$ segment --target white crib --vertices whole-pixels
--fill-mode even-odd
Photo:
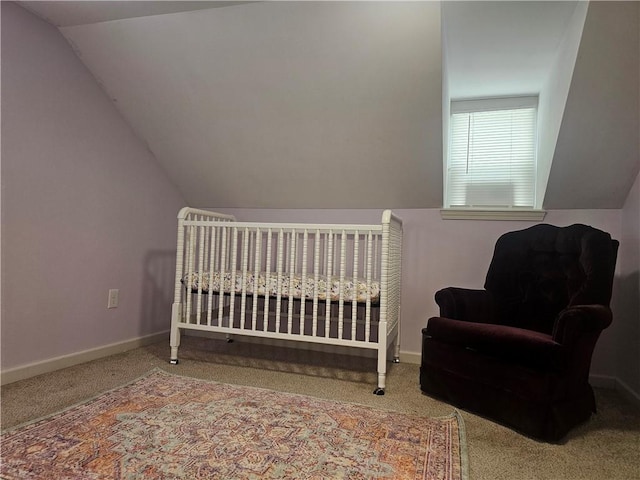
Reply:
[[[181,329],[223,333],[230,339],[232,335],[239,335],[377,350],[378,385],[374,393],[384,395],[388,351],[394,343],[394,363],[399,361],[400,308],[402,241],[402,221],[389,210],[384,211],[380,225],[301,224],[236,222],[234,217],[200,209],[183,208],[178,215],[178,229],[174,302],[172,309],[170,344],[171,348],[171,363],[177,364]]]

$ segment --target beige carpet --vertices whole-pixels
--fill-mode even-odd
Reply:
[[[5,386],[1,390],[2,429],[55,412],[131,380],[156,367],[182,375],[241,385],[248,385],[367,405],[394,411],[437,417],[451,414],[451,406],[421,394],[418,384],[418,366],[409,364],[391,365],[387,381],[387,394],[379,398],[371,393],[376,382],[375,361],[304,351],[186,337],[180,350],[181,362],[178,366],[168,365],[169,349],[165,342]],[[571,432],[561,445],[539,443],[472,414],[462,411],[466,429],[470,480],[565,479],[601,480],[605,479],[640,480],[640,409],[612,390],[596,389],[599,412],[592,420]]]

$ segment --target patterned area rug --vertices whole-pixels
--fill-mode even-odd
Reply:
[[[466,458],[462,420],[456,412],[449,417],[434,419],[379,410],[373,408],[248,387],[236,386],[173,375],[157,369],[138,380],[46,418],[3,432],[0,445],[1,461],[0,472],[3,479],[227,479],[442,479],[453,480],[466,478]]]

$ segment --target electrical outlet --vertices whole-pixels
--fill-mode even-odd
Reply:
[[[109,309],[118,307],[119,297],[119,290],[117,289],[111,289],[109,290],[108,303],[108,307]]]

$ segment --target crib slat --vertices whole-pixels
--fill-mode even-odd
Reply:
[[[303,336],[304,332],[306,298],[307,276],[307,266],[308,244],[308,230],[304,229],[303,238],[302,259],[301,286],[301,293],[300,316],[300,334]]]
[[[338,329],[337,338],[343,338],[344,310],[344,295],[346,268],[346,232],[343,230],[340,235],[340,240],[341,246],[340,255],[339,278],[339,299],[338,322]]]
[[[284,232],[282,228],[279,229],[277,244],[277,281],[276,304],[275,327],[275,332],[280,333],[280,318],[282,294],[283,259],[284,253]]]
[[[332,273],[333,259],[333,247],[334,235],[331,229],[328,235],[327,260],[327,269],[326,276],[327,274],[326,291],[326,301],[325,324],[325,336],[327,339],[330,335],[331,302]]]
[[[209,279],[208,304],[207,313],[207,325],[211,326],[212,319],[213,301],[213,277],[215,269],[216,245],[216,237],[217,229],[214,227],[210,227],[210,244],[209,267],[209,273],[208,271]]]
[[[351,319],[351,334],[350,338],[355,341],[356,335],[357,303],[358,304],[357,300],[359,283],[358,278],[359,252],[360,235],[358,230],[356,230],[353,241],[354,242],[353,251],[353,293]]]
[[[218,326],[223,327],[224,292],[224,281],[226,268],[227,258],[227,227],[221,227],[221,234],[220,260],[219,269],[219,281],[220,285],[219,289],[218,308]]]
[[[246,298],[247,290],[246,292],[247,276],[248,264],[249,242],[249,238],[250,234],[248,228],[245,228],[243,234],[242,264],[241,271],[241,279],[242,283],[241,296],[240,327],[242,329],[244,325],[244,322],[246,310]]]
[[[238,233],[237,227],[232,227],[232,233],[231,255],[230,274],[231,278],[229,291],[230,293],[229,297],[230,305],[228,326],[232,328],[234,319],[236,297],[235,292],[237,267]]]
[[[202,287],[204,271],[204,254],[205,230],[206,230],[204,226],[201,226],[196,228],[199,230],[199,238],[198,261],[198,273],[200,280],[198,283],[197,295],[196,320],[196,324],[200,324],[201,320],[202,308]]]
[[[316,230],[314,253],[314,264],[313,268],[314,278],[313,303],[312,328],[312,336],[317,337],[317,326],[318,322],[319,288],[320,259],[320,254],[321,234],[319,230]]]
[[[373,256],[376,260],[376,261],[373,265],[373,273],[372,271],[373,278],[379,278],[378,269],[378,263],[377,259],[379,258],[378,255],[378,246],[379,242],[377,237],[375,238],[374,239],[374,249]]]
[[[259,277],[261,252],[262,238],[261,232],[260,228],[257,228],[255,234],[255,253],[254,276],[254,295],[252,303],[253,306],[252,311],[252,315],[251,328],[254,332],[256,329],[258,306],[258,281]]]
[[[204,225],[203,228],[205,233],[204,240],[204,252],[203,265],[206,267],[208,264],[209,249],[207,248],[209,244],[209,237],[211,229],[208,225]]]
[[[192,304],[192,295],[191,280],[193,276],[194,270],[194,247],[195,227],[191,226],[188,230],[187,243],[188,241],[188,256],[187,269],[189,284],[187,288],[186,315],[186,319],[189,324],[191,320]]]
[[[221,267],[222,247],[222,238],[224,227],[216,227],[215,231],[216,231],[215,235],[216,239],[215,251],[214,268],[214,272],[216,272],[218,276],[218,280],[220,280],[221,270],[220,272]],[[211,281],[213,282],[214,276],[212,275]],[[220,293],[218,291],[218,298],[220,297]],[[212,322],[213,320],[213,314],[212,316]],[[221,324],[218,322],[218,326]]]
[[[265,273],[266,290],[264,302],[265,302],[264,309],[264,317],[263,330],[266,331],[268,330],[268,319],[269,311],[271,279],[272,246],[272,242],[273,232],[270,227],[267,232],[267,253]]]
[[[367,241],[367,258],[366,273],[367,291],[371,293],[372,258],[373,260],[373,236],[371,231],[369,231]],[[365,307],[365,334],[364,341],[369,343],[370,339],[371,315],[371,295],[367,295]]]
[[[294,281],[295,267],[296,245],[296,234],[293,230],[289,235],[290,240],[289,245],[290,251],[288,269],[289,267],[289,290],[287,328],[287,333],[292,333],[294,298]]]

